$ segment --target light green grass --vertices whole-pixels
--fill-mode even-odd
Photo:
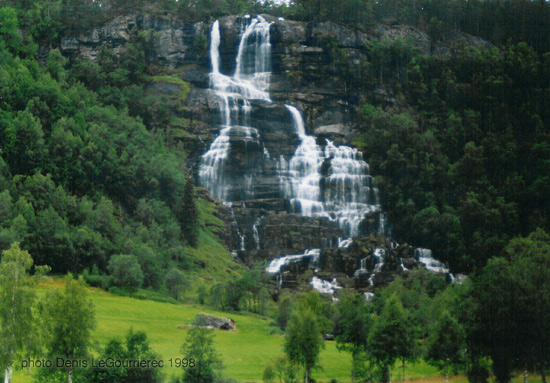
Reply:
[[[253,315],[226,313],[213,311],[206,308],[189,305],[180,305],[116,296],[96,288],[89,288],[90,296],[95,306],[97,323],[93,338],[97,345],[103,345],[108,340],[114,338],[121,339],[130,328],[146,332],[152,348],[166,361],[170,358],[182,357],[181,346],[188,330],[179,328],[178,325],[191,323],[197,313],[204,312],[215,315],[232,317],[237,325],[237,332],[216,331],[215,346],[225,366],[223,372],[224,376],[231,377],[243,382],[260,382],[265,365],[283,353],[283,336],[270,334],[269,319]],[[321,352],[320,363],[323,369],[313,371],[313,377],[319,382],[326,383],[333,379],[343,383],[350,381],[351,359],[348,353],[337,351],[334,342],[325,342],[325,349]],[[440,383],[445,379],[431,366],[420,360],[415,365],[406,365],[406,380],[418,383]],[[47,289],[63,288],[64,281],[58,277],[39,285],[39,295],[43,295]],[[22,370],[16,370],[13,383],[30,383],[33,379]],[[398,383],[402,381],[401,366],[398,362],[393,371],[393,382]],[[167,367],[163,369],[166,378],[183,373],[181,369]],[[467,383],[464,375],[451,378],[451,383]],[[539,383],[541,377],[530,375],[529,383]],[[513,383],[520,383],[522,377],[515,377]]]

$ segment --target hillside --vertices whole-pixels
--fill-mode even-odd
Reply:
[[[28,353],[54,353],[55,343],[46,344],[50,329],[36,325],[64,311],[33,296],[34,280],[48,265],[52,275],[81,275],[97,307],[96,352],[101,352],[112,335],[122,336],[129,324],[146,331],[152,347],[161,354],[176,356],[188,330],[176,329],[201,310],[235,316],[240,331],[217,334],[215,346],[227,363],[226,377],[259,382],[286,344],[285,381],[294,383],[295,368],[320,381],[348,381],[351,376],[387,383],[398,361],[412,366],[406,376],[433,379],[436,370],[461,373],[459,380],[486,383],[492,371],[497,383],[507,383],[520,370],[544,376],[550,362],[544,348],[550,339],[550,246],[550,32],[550,3],[529,1],[431,1],[295,0],[289,4],[243,0],[164,0],[152,3],[144,0],[7,0],[0,7],[0,279],[0,332],[7,339],[0,351],[0,369],[9,379],[11,366]],[[27,343],[18,326],[37,326],[37,345]],[[66,380],[61,372],[52,371],[40,378]],[[40,292],[59,287],[56,279]],[[308,347],[295,343],[308,335]],[[237,344],[247,351],[231,352]]]

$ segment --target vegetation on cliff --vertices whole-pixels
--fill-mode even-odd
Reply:
[[[549,6],[547,2],[497,1],[297,1],[288,7],[250,1],[161,1],[153,7],[144,1],[5,1],[0,10],[0,249],[33,256],[34,265],[49,265],[55,273],[82,272],[89,283],[124,293],[134,293],[140,287],[169,290],[174,302],[183,297],[222,310],[272,314],[289,336],[301,328],[313,329],[308,338],[286,348],[290,357],[271,367],[282,376],[296,376],[290,361],[298,361],[309,371],[322,363],[320,335],[334,330],[340,349],[352,352],[353,378],[372,379],[374,365],[384,381],[398,361],[404,364],[422,355],[448,374],[450,370],[465,370],[472,382],[486,382],[489,358],[497,381],[506,383],[514,370],[532,366],[543,375],[550,362],[545,348],[550,338],[549,310],[550,150],[550,59]],[[363,48],[367,58],[357,71],[336,41],[326,41],[329,59],[340,69],[336,76],[346,84],[346,98],[356,105],[355,122],[360,134],[353,142],[366,153],[398,241],[430,248],[455,271],[474,272],[471,283],[446,287],[443,279],[413,271],[406,280],[397,279],[367,304],[362,295],[343,299],[338,310],[314,293],[289,297],[271,295],[259,268],[244,271],[234,263],[218,237],[225,223],[218,217],[215,204],[198,195],[187,174],[186,152],[165,126],[177,127],[187,135],[188,120],[168,110],[180,108],[190,92],[190,85],[169,70],[147,58],[155,38],[153,31],[139,31],[121,51],[102,46],[97,61],[65,58],[57,48],[62,36],[77,34],[131,9],[143,9],[161,16],[168,14],[190,21],[204,21],[227,13],[271,11],[274,15],[309,21],[330,21],[376,35],[371,29],[381,20],[388,24],[409,23],[429,32],[432,48],[452,34],[460,36],[449,55],[422,55],[411,39],[382,40],[374,38]],[[16,350],[3,350],[0,358],[7,373],[27,348],[39,354],[23,335]],[[190,294],[184,294],[189,283],[179,271],[218,277],[238,275],[228,280],[211,279]],[[497,44],[490,48],[469,47],[462,32],[473,33]],[[160,82],[178,87],[174,96],[147,92],[148,86]],[[20,326],[31,326],[30,304],[20,303]],[[207,39],[201,34],[193,48],[199,56],[205,52]],[[0,331],[15,323],[11,314],[0,317]],[[131,353],[115,341],[108,352]],[[361,311],[359,324],[348,320],[353,309]],[[449,341],[445,361],[436,345]],[[352,336],[357,327],[371,333],[359,339]],[[9,299],[9,284],[1,283],[0,292]],[[277,311],[271,297],[280,298]],[[22,300],[35,301],[34,293]]]

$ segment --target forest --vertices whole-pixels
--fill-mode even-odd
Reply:
[[[437,367],[446,376],[459,373],[473,383],[508,383],[517,371],[536,373],[543,383],[550,364],[550,193],[550,5],[547,1],[509,0],[296,0],[288,4],[247,0],[4,0],[0,5],[0,300],[0,375],[9,375],[23,358],[62,355],[72,359],[96,355],[155,359],[145,333],[129,331],[125,339],[91,347],[91,334],[95,323],[84,283],[120,295],[185,305],[192,304],[227,312],[243,312],[270,318],[272,332],[285,335],[283,357],[265,366],[263,381],[313,381],[326,334],[332,334],[339,349],[352,355],[351,381],[391,381],[392,371],[419,360]],[[220,235],[222,223],[215,203],[196,182],[186,162],[188,153],[167,125],[185,130],[190,122],[169,112],[185,102],[192,85],[148,59],[153,35],[141,31],[121,54],[106,45],[95,62],[62,55],[61,38],[79,34],[127,12],[168,14],[187,23],[210,22],[223,15],[265,13],[291,20],[330,22],[358,31],[370,31],[377,25],[409,25],[424,31],[436,42],[463,32],[486,40],[490,48],[459,47],[451,60],[421,53],[411,40],[373,40],[366,49],[369,58],[357,68],[338,46],[328,47],[350,100],[358,100],[354,116],[359,132],[352,142],[368,160],[397,242],[429,248],[454,271],[470,276],[463,284],[447,284],[443,278],[417,270],[380,288],[371,302],[350,291],[335,305],[315,292],[288,291],[277,296],[273,280],[264,274],[265,261],[249,266],[232,260]],[[138,377],[124,370],[40,370],[35,382],[160,382],[169,380],[151,370]],[[231,381],[216,374],[219,360],[212,345],[211,332],[190,331],[184,348],[191,357],[205,344],[205,376],[189,368],[176,378],[188,382]],[[46,272],[57,277],[68,275],[65,292],[35,293]],[[146,92],[151,81],[161,78],[182,88],[174,97]],[[207,38],[196,40],[196,55],[206,54]],[[62,322],[72,303],[78,320]],[[392,102],[375,97],[379,88],[391,96]],[[29,339],[29,332],[42,335]]]

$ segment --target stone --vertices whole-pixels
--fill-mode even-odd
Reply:
[[[194,321],[192,325],[197,326],[215,329],[234,331],[236,328],[236,324],[231,318],[219,317],[214,316],[203,313],[196,314],[196,316]]]

